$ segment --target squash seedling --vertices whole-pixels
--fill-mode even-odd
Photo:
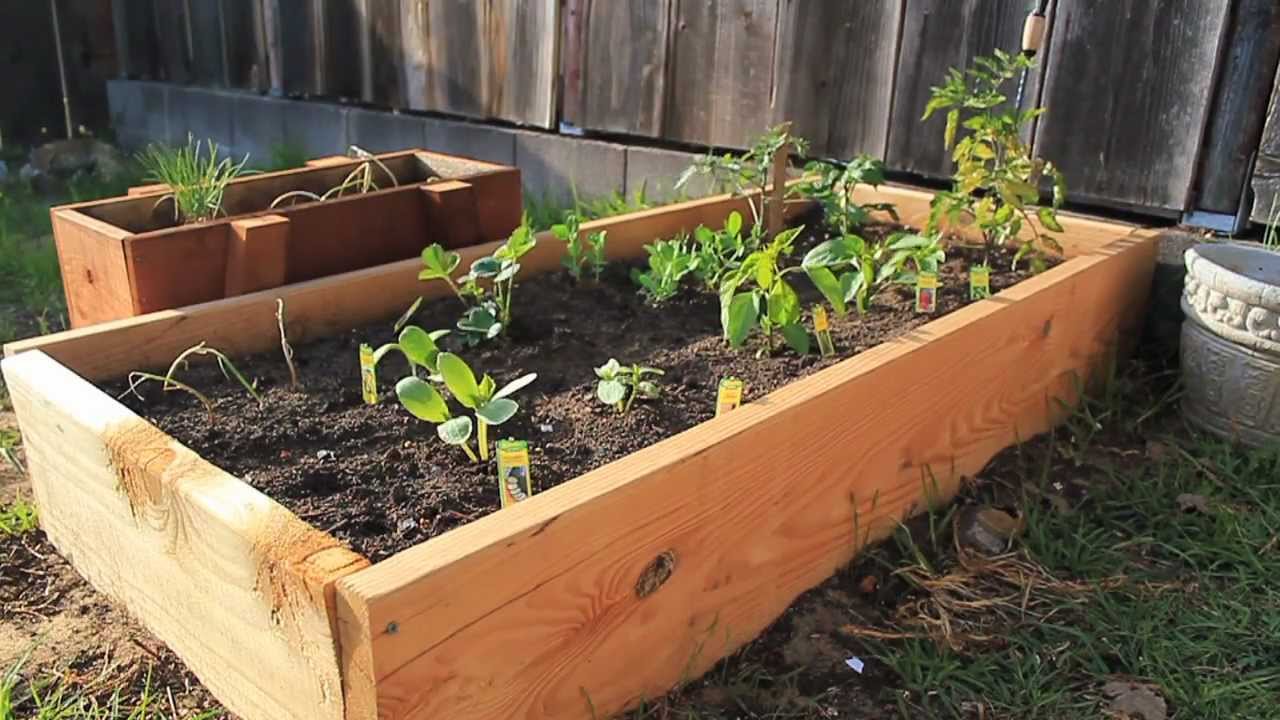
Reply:
[[[580,218],[574,213],[568,213],[563,223],[551,226],[551,232],[556,238],[566,243],[566,254],[562,262],[576,282],[581,282],[584,267],[590,272],[594,281],[598,282],[605,264],[604,248],[607,235],[606,231],[591,232],[584,238],[580,231]]]
[[[519,408],[517,403],[508,397],[533,382],[537,376],[533,373],[522,376],[499,388],[491,376],[486,374],[478,381],[469,365],[459,356],[442,351],[436,359],[438,369],[446,387],[455,400],[475,414],[475,422],[468,416],[453,416],[443,396],[430,384],[415,376],[406,377],[397,383],[396,392],[401,403],[414,417],[436,424],[438,436],[447,444],[460,446],[474,463],[489,459],[487,427],[491,425],[501,425],[515,415]],[[479,449],[479,456],[470,448],[470,439],[474,428]]]
[[[449,334],[450,330],[439,330],[428,332],[415,325],[408,325],[402,329],[398,336],[397,342],[384,344],[375,350],[373,357],[375,367],[380,360],[394,350],[404,356],[409,365],[410,375],[416,376],[418,367],[425,368],[433,379],[438,375],[437,360],[441,351],[437,344],[438,339]]]
[[[631,272],[632,281],[641,287],[641,294],[645,295],[651,304],[656,306],[676,295],[683,277],[693,271],[697,262],[696,256],[689,245],[686,234],[670,240],[660,240],[645,246],[645,250],[648,255],[648,267],[644,271],[634,267]]]
[[[611,358],[607,363],[594,369],[598,379],[597,396],[600,401],[617,409],[620,415],[628,412],[636,399],[657,399],[660,394],[660,389],[656,382],[645,376],[663,376],[664,370],[633,364],[625,367],[615,359]]]
[[[927,229],[930,235],[936,234],[943,220],[955,223],[966,217],[972,219],[982,232],[986,250],[998,246],[1017,244],[1013,267],[1026,256],[1035,272],[1045,268],[1044,250],[1062,253],[1061,245],[1050,233],[1064,232],[1056,215],[1066,196],[1065,177],[1051,162],[1033,156],[1023,137],[1031,123],[1046,111],[1042,108],[1020,109],[1010,104],[1002,87],[1035,64],[1033,60],[1021,53],[1006,53],[997,49],[992,57],[978,57],[971,68],[963,72],[952,67],[942,85],[933,88],[922,121],[937,111],[947,110],[943,144],[951,151],[955,169],[952,190],[935,194]],[[1039,200],[1041,181],[1047,179],[1053,184],[1052,203],[1035,211],[1044,232],[1038,231],[1031,215],[1031,205]],[[957,142],[956,135],[960,126],[970,132]]]
[[[765,247],[750,254],[738,269],[727,275],[720,288],[721,318],[724,335],[732,347],[740,347],[757,325],[765,336],[765,346],[759,354],[771,353],[773,349],[773,332],[779,331],[788,345],[799,354],[808,354],[810,347],[809,335],[801,322],[801,307],[798,295],[786,280],[786,275],[799,271],[799,267],[781,268],[780,263],[793,252],[794,240],[804,228],[798,227],[782,231]],[[744,286],[749,289],[740,291]]]

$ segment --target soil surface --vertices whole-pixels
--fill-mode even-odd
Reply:
[[[954,246],[941,272],[938,311],[930,316],[914,312],[914,289],[896,286],[880,294],[866,316],[831,317],[835,357],[799,356],[784,348],[758,358],[759,335],[738,351],[722,342],[717,297],[690,289],[656,309],[646,304],[621,263],[611,264],[600,283],[577,285],[563,271],[530,278],[517,285],[509,338],[465,348],[456,332],[441,343],[464,357],[477,373],[491,373],[499,386],[525,373],[538,373],[537,381],[514,396],[522,408],[512,420],[490,431],[491,440],[510,436],[530,441],[533,491],[545,490],[712,418],[719,379],[731,375],[746,381],[746,402],[969,304],[967,268],[982,259],[980,251]],[[217,413],[212,424],[202,405],[185,393],[162,393],[155,383],[143,387],[140,398],[127,393],[123,378],[105,387],[134,410],[215,464],[254,485],[315,526],[336,536],[375,562],[500,508],[494,462],[472,464],[460,449],[442,444],[433,426],[414,418],[399,406],[392,389],[407,370],[400,356],[388,356],[379,367],[380,404],[365,405],[360,394],[358,349],[361,342],[376,346],[394,340],[392,316],[385,321],[294,348],[302,388],[290,390],[288,369],[278,351],[236,360],[238,369],[257,382],[266,402],[261,406],[211,364],[193,364],[176,376],[210,397]],[[665,370],[660,400],[637,402],[626,416],[596,399],[594,369],[612,358]],[[423,304],[413,321],[427,330],[452,327],[463,308],[451,298]],[[1028,275],[1010,271],[1011,253],[991,256],[993,292],[1005,289]],[[796,276],[793,284],[807,307],[821,299],[807,278]],[[796,259],[817,240],[810,236],[797,250]]]

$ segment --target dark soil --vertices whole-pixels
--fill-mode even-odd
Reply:
[[[757,358],[758,338],[745,350],[733,350],[722,343],[717,298],[690,290],[657,309],[646,305],[620,264],[611,265],[600,285],[577,285],[563,272],[523,280],[515,293],[515,320],[508,339],[472,348],[459,347],[456,333],[442,342],[501,384],[527,372],[538,373],[538,381],[515,395],[522,411],[490,435],[530,440],[534,492],[547,489],[712,418],[718,381],[729,374],[745,380],[747,402],[968,304],[967,267],[983,259],[978,251],[954,246],[941,272],[937,314],[915,314],[913,290],[896,287],[879,295],[868,315],[831,318],[836,357],[798,356],[787,350]],[[388,357],[379,369],[380,405],[363,404],[359,387],[358,346],[392,341],[394,316],[385,321],[295,348],[302,391],[291,391],[281,353],[269,353],[237,360],[240,371],[257,381],[267,401],[262,407],[212,365],[193,365],[178,376],[213,399],[217,415],[212,425],[199,402],[182,393],[161,394],[153,384],[142,399],[125,395],[128,406],[208,459],[265,492],[320,529],[325,529],[374,562],[500,508],[494,464],[472,464],[460,450],[440,443],[432,425],[416,420],[398,405],[392,387],[405,370],[401,357]],[[660,401],[639,402],[623,417],[596,399],[594,368],[611,359],[665,369]],[[414,321],[426,329],[452,327],[462,307],[452,298],[423,304]],[[991,256],[993,292],[1026,278],[1026,272],[1009,272],[1011,253]],[[807,278],[793,283],[807,306],[820,299]],[[125,381],[108,384],[113,395],[124,392]]]

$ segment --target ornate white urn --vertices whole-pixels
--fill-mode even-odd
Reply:
[[[1254,446],[1280,443],[1280,255],[1255,244],[1202,244],[1185,251],[1186,277],[1181,305],[1186,317],[1181,334],[1181,363],[1184,386],[1183,412],[1192,423],[1212,433]]]

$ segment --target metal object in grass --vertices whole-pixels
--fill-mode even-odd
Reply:
[[[1185,391],[1182,408],[1189,421],[1209,432],[1254,446],[1280,444],[1280,255],[1254,243],[1200,244],[1185,253],[1187,273],[1181,305],[1185,315],[1181,345],[1181,365]]]

